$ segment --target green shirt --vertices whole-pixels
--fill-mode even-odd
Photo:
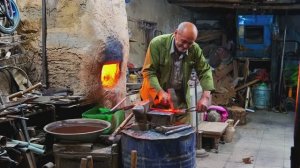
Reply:
[[[169,78],[170,80],[172,62],[173,63],[170,51],[172,45],[172,41],[174,38],[174,34],[167,34],[165,35],[158,36],[151,40],[146,55],[144,65],[142,70],[143,78],[143,82],[141,90],[141,96],[143,100],[148,100],[153,101],[156,97],[158,92],[162,89],[167,92],[167,86]],[[202,87],[204,91],[214,90],[213,80],[212,75],[211,69],[209,65],[206,61],[202,51],[198,44],[193,43],[188,50],[188,54],[182,59],[183,83],[184,85],[183,90],[186,96],[188,92],[188,81],[190,78],[193,67],[196,71]],[[187,103],[189,101],[186,99]]]

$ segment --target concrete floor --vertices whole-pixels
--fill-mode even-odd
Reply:
[[[248,113],[247,119],[247,124],[242,126],[237,126],[235,136],[233,142],[219,145],[219,153],[208,152],[209,156],[205,158],[197,158],[197,168],[290,168],[290,148],[293,144],[293,134],[294,112],[290,112],[286,114],[266,111],[257,111],[254,113]],[[242,158],[250,157],[254,158],[252,164],[246,164],[242,162]]]

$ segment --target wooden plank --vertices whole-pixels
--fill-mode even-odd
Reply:
[[[255,80],[249,82],[243,85],[236,88],[235,87],[235,91],[238,91],[245,88],[258,82],[259,81],[261,81],[259,79],[255,79]]]
[[[228,3],[222,2],[208,2],[202,1],[204,2],[170,2],[172,3],[181,6],[185,7],[200,8],[216,8],[235,9],[251,9],[253,8],[253,4],[251,4],[249,0],[249,2],[242,1],[238,2],[226,2]],[[277,10],[296,10],[300,9],[300,4],[291,3],[287,4],[281,3],[264,3],[256,6],[256,9]]]
[[[81,158],[80,167],[81,168],[87,168],[87,159],[85,158]]]
[[[201,122],[198,127],[199,131],[203,131],[203,134],[215,135],[219,135],[219,136],[223,134],[228,125],[228,123],[218,122],[209,122],[203,121],[205,122]]]

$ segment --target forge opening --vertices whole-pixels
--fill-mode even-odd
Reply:
[[[111,89],[112,88],[117,84],[120,77],[120,62],[109,62],[111,63],[106,63],[102,66],[100,79],[101,79],[102,86],[105,88]]]

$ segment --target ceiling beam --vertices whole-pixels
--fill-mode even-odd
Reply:
[[[236,9],[254,9],[252,8],[271,10],[295,10],[300,9],[300,4],[290,3],[283,3],[267,2],[269,3],[250,2],[237,0],[221,1],[212,1],[214,0],[207,1],[183,0],[169,0],[170,4],[175,4],[183,7],[202,8],[217,8]]]

